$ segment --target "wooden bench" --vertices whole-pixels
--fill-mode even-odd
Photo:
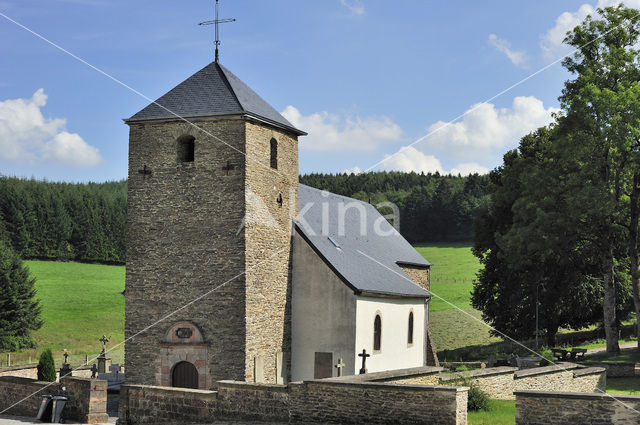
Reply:
[[[566,361],[570,353],[568,350],[562,349],[553,349],[551,350],[555,358],[560,361]]]
[[[569,354],[570,355],[569,359],[574,360],[578,358],[578,357],[583,358],[587,352],[587,349],[585,349],[573,348]]]

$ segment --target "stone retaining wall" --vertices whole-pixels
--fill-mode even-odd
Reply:
[[[567,393],[561,392],[519,391],[516,394],[516,425],[564,425],[587,424],[609,425],[636,424],[640,422],[640,396],[615,395],[615,399],[609,395],[601,394]]]
[[[44,394],[68,397],[69,400],[65,408],[63,417],[84,423],[96,423],[105,422],[109,419],[106,412],[107,394],[107,382],[102,380],[71,377],[64,377],[60,383],[53,383],[38,381],[32,379],[12,376],[0,377],[0,411],[10,408],[6,413],[21,416],[36,417],[42,397]]]
[[[11,376],[27,378],[37,380],[37,364],[31,364],[29,365],[23,365],[0,368],[0,377],[5,376]],[[81,367],[74,369],[71,376],[85,378],[90,378],[92,373],[89,366],[81,366]],[[57,379],[59,379],[59,372],[56,372]]]
[[[636,363],[590,363],[591,366],[600,367],[606,369],[606,373],[607,377],[633,377],[637,375],[636,369],[637,371]]]
[[[418,385],[440,385],[439,373],[443,370],[441,367],[425,366],[419,367],[401,369],[348,376],[324,379],[323,381],[350,382],[373,382]]]
[[[288,423],[322,423],[329,422],[349,424],[369,423],[374,424],[392,423],[401,424],[427,423],[437,425],[465,425],[467,415],[467,387],[404,385],[384,383],[319,380],[306,382],[292,383],[286,386],[227,381],[218,381],[218,391],[206,391],[134,385],[123,385],[121,389],[119,412],[121,424],[210,423],[216,420],[247,420]]]
[[[587,393],[592,393],[606,389],[606,374],[604,368],[592,367],[587,368],[573,363],[561,363],[557,365],[520,370],[514,367],[503,367],[489,368],[450,374],[440,374],[440,380],[441,384],[462,385],[465,380],[471,380],[482,390],[488,394],[490,398],[496,399],[513,400],[515,391],[541,390],[548,391],[569,391]]]

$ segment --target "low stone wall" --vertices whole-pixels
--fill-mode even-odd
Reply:
[[[557,365],[520,370],[514,367],[503,367],[489,368],[450,374],[440,374],[440,380],[441,384],[460,385],[466,380],[470,380],[493,399],[513,400],[515,391],[539,390],[546,391],[567,391],[591,393],[606,389],[606,376],[605,369],[596,367],[585,367],[571,363],[561,363]]]
[[[607,377],[633,377],[638,375],[638,368],[636,363],[591,363],[590,365],[592,366],[605,368],[606,370]]]
[[[119,410],[121,424],[211,423],[216,420],[243,420],[288,423],[324,423],[329,422],[349,424],[369,423],[374,424],[394,423],[399,424],[427,423],[437,425],[466,425],[468,387],[409,385],[357,381],[316,380],[305,382],[291,383],[287,386],[225,381],[218,382],[218,391],[206,391],[134,385],[122,385]]]
[[[609,425],[636,424],[640,422],[640,396],[615,395],[615,400],[611,395],[601,394],[567,393],[561,392],[519,391],[516,394],[516,425],[564,425],[587,424]]]
[[[389,424],[450,424],[463,425],[467,423],[467,402],[468,388],[460,387],[408,385],[365,382],[328,382],[320,380],[290,385],[291,411],[291,423],[308,423],[312,422],[350,424]]]
[[[0,377],[0,411],[10,408],[6,413],[21,416],[36,417],[43,395],[66,396],[69,400],[64,411],[64,418],[86,423],[96,423],[105,422],[109,419],[106,412],[107,394],[107,381],[73,377],[65,377],[58,383],[44,382],[26,378],[11,376]]]
[[[119,402],[119,423],[130,424],[186,423],[184,422],[203,423],[211,422],[216,419],[217,391],[197,390],[154,386],[122,385],[120,389]]]
[[[377,382],[416,385],[440,385],[439,375],[444,368],[429,366],[418,367],[371,373],[323,379],[323,381],[335,382]]]
[[[5,376],[11,376],[27,378],[37,380],[37,365],[32,364],[30,365],[25,365],[15,366],[0,368],[0,377]],[[82,366],[73,370],[72,375],[75,377],[90,378],[92,373],[89,366]],[[59,372],[56,372],[57,380],[59,379]]]

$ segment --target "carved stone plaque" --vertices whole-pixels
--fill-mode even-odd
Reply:
[[[191,337],[192,335],[192,329],[188,328],[178,328],[176,331],[176,336],[179,338],[183,339],[187,339]]]

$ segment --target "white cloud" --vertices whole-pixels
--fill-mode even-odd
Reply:
[[[566,33],[582,22],[587,16],[595,13],[597,8],[612,6],[622,3],[629,7],[636,8],[640,8],[640,0],[599,0],[595,6],[586,3],[580,6],[577,11],[573,12],[568,11],[563,13],[557,18],[554,26],[542,37],[541,46],[544,54],[547,59],[557,59],[571,52],[571,47],[563,43]]]
[[[542,101],[532,96],[528,97],[515,97],[511,108],[496,108],[493,104],[485,103],[472,106],[461,121],[451,124],[440,121],[433,124],[428,128],[429,136],[423,144],[427,145],[433,151],[465,162],[494,158],[497,153],[500,157],[507,146],[515,146],[522,136],[542,126],[549,124],[552,120],[552,113],[560,111],[554,107],[545,108]]]
[[[299,110],[292,106],[288,106],[281,114],[296,127],[306,131],[309,135],[301,139],[300,146],[303,149],[319,151],[353,151],[362,152],[376,150],[382,143],[398,141],[403,133],[400,127],[387,117],[343,117],[325,112],[314,113],[306,116],[302,115]]]
[[[483,174],[488,172],[489,169],[474,162],[466,163],[461,163],[447,171],[443,167],[439,159],[432,155],[428,155],[411,146],[405,146],[393,155],[385,155],[385,160],[381,163],[380,168],[386,170],[391,171],[416,172],[433,173],[437,172],[441,174],[466,175],[476,173]]]
[[[346,8],[350,11],[352,15],[363,15],[365,12],[365,8],[363,3],[359,0],[340,0],[342,6]]]
[[[43,162],[87,167],[95,165],[102,160],[98,149],[88,144],[77,134],[73,134],[66,131],[66,120],[58,118],[54,119],[46,119],[43,115],[41,109],[46,105],[47,97],[43,89],[38,89],[30,99],[13,99],[0,101],[0,159],[12,161]]]
[[[495,34],[490,34],[488,38],[489,43],[499,51],[506,55],[513,64],[517,66],[522,66],[526,62],[527,58],[526,54],[522,51],[514,50],[511,49],[510,43],[506,40],[498,38]]]
[[[349,169],[345,169],[343,172],[343,174],[359,174],[363,171],[357,166],[355,166]]]

